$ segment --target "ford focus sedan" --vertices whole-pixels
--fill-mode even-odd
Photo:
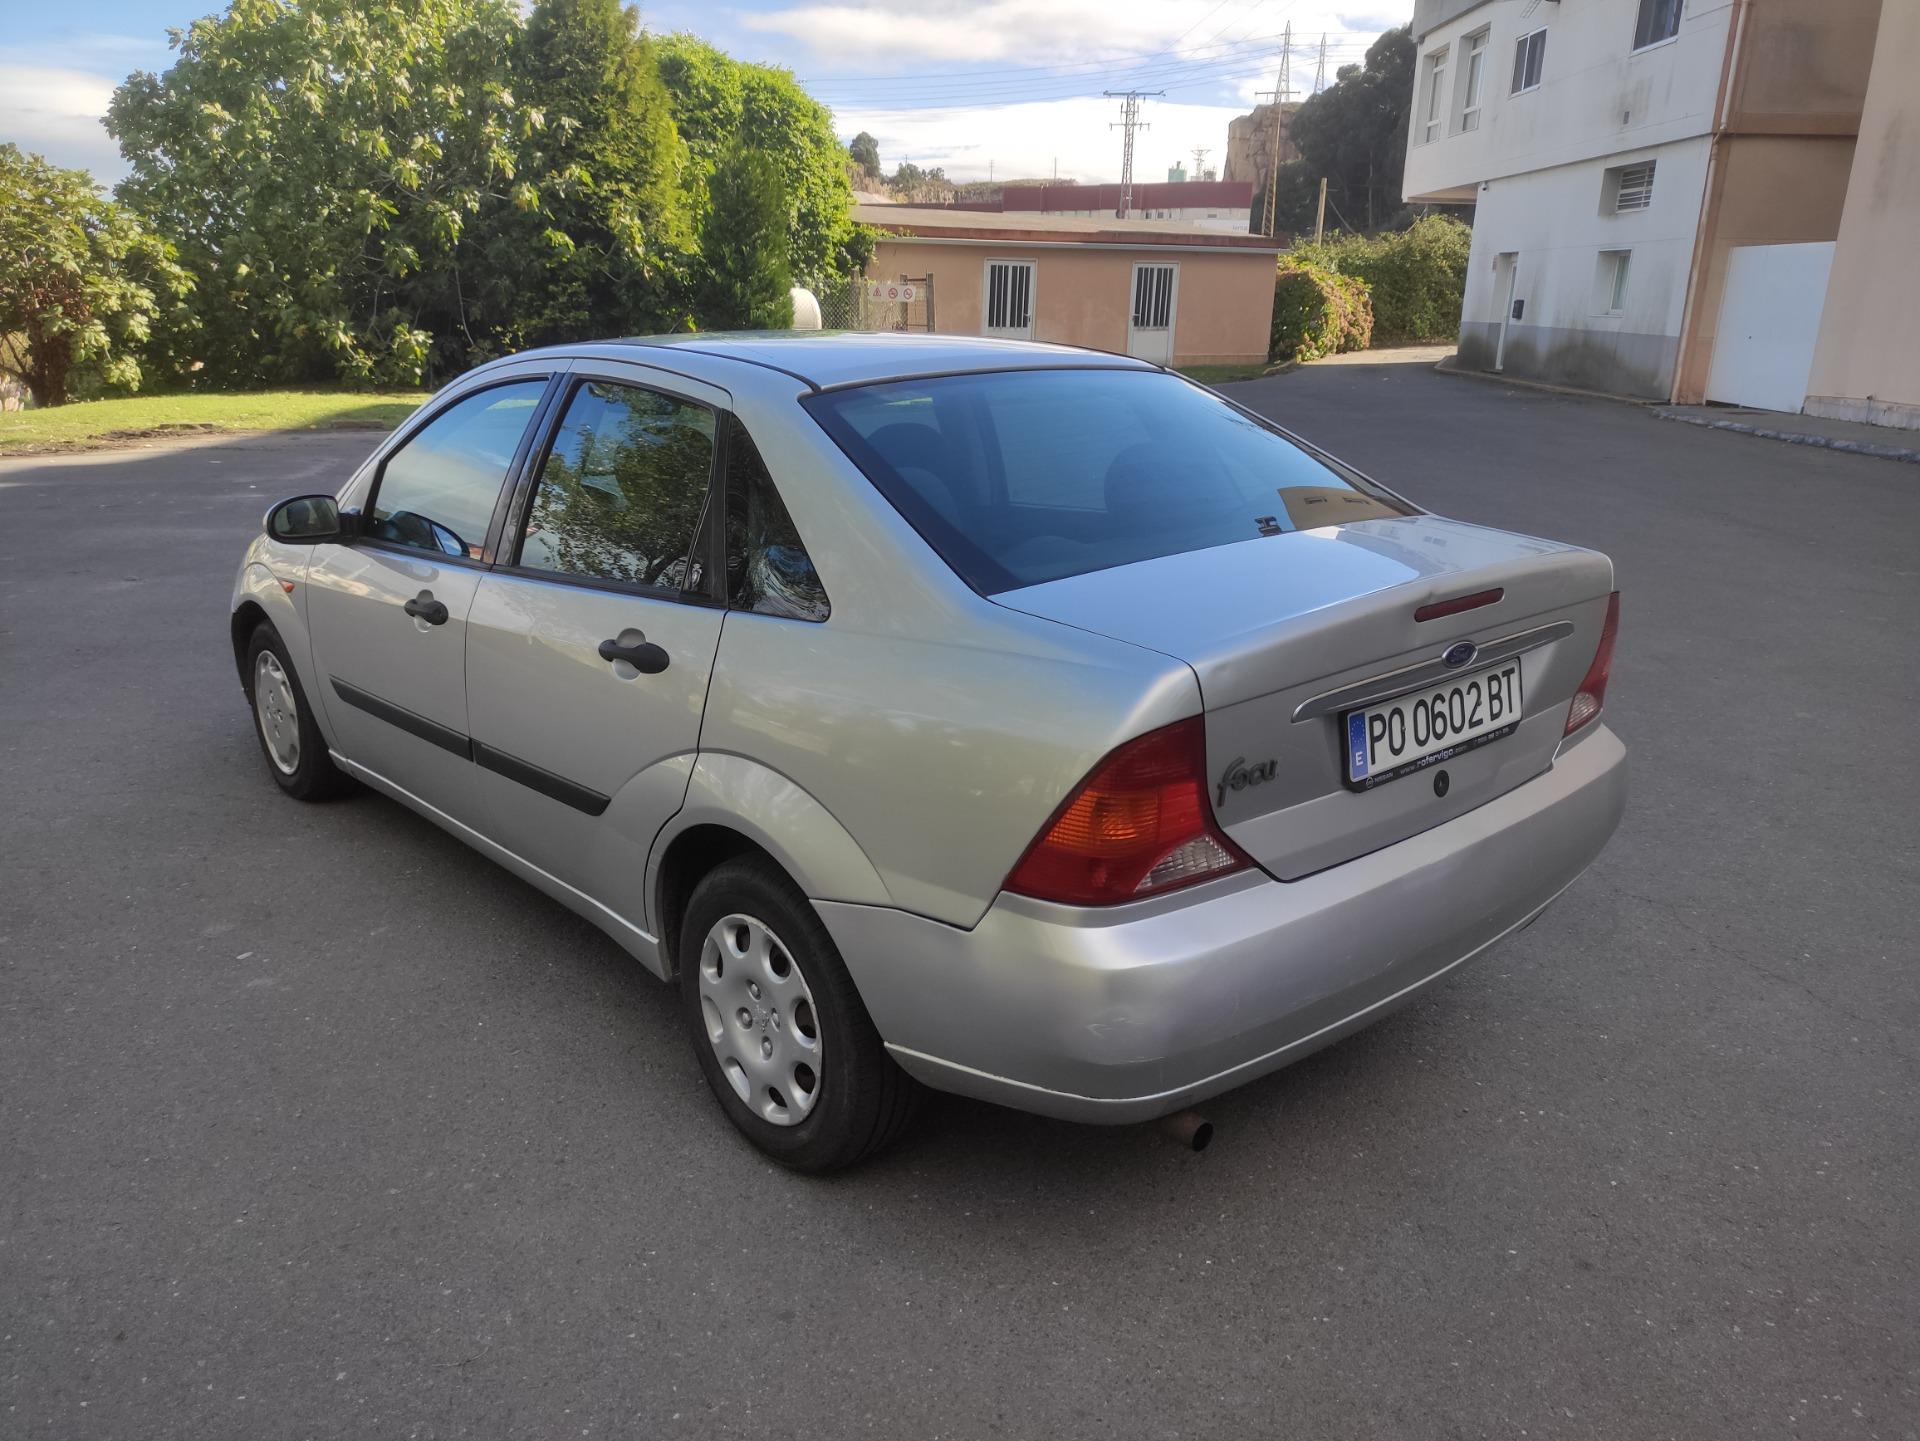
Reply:
[[[281,502],[246,551],[233,593],[231,643],[271,776],[288,796],[314,801],[356,781],[404,803],[598,926],[676,991],[694,1055],[728,1120],[771,1157],[805,1171],[847,1166],[899,1134],[922,1085],[1089,1123],[1154,1119],[1266,1074],[1376,1019],[1536,917],[1600,852],[1625,805],[1625,750],[1602,720],[1619,611],[1610,561],[1592,551],[1440,518],[1212,391],[1137,359],[1051,346],[961,338],[821,334],[677,337],[545,350],[482,366],[441,391],[333,492]]]

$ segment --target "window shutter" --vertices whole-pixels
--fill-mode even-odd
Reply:
[[[1656,162],[1621,167],[1614,209],[1616,213],[1644,210],[1650,207]]]

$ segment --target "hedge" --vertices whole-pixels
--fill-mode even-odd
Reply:
[[[1282,256],[1276,283],[1270,340],[1269,360],[1310,360],[1339,352],[1365,349],[1371,342],[1373,315],[1366,282],[1297,259],[1291,254]]]
[[[1471,239],[1471,227],[1448,217],[1435,215],[1422,218],[1404,232],[1367,236],[1338,236],[1319,244],[1294,247],[1287,258],[1365,281],[1371,294],[1376,339],[1387,344],[1454,339],[1458,331]]]

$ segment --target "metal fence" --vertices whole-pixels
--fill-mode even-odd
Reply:
[[[930,275],[879,280],[855,277],[839,285],[824,288],[819,295],[823,327],[830,329],[870,331],[933,331],[935,322],[934,281]]]

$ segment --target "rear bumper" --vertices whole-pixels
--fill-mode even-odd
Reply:
[[[1080,911],[1003,894],[970,931],[888,908],[816,902],[889,1049],[906,1070],[936,1088],[1074,1120],[1120,1124],[1166,1114],[1275,1070],[1371,1022],[1538,914],[1595,859],[1624,812],[1627,770],[1623,745],[1603,724],[1562,753],[1551,770],[1463,816],[1369,855],[1287,884],[1257,874],[1233,878],[1158,901],[1104,911]]]

